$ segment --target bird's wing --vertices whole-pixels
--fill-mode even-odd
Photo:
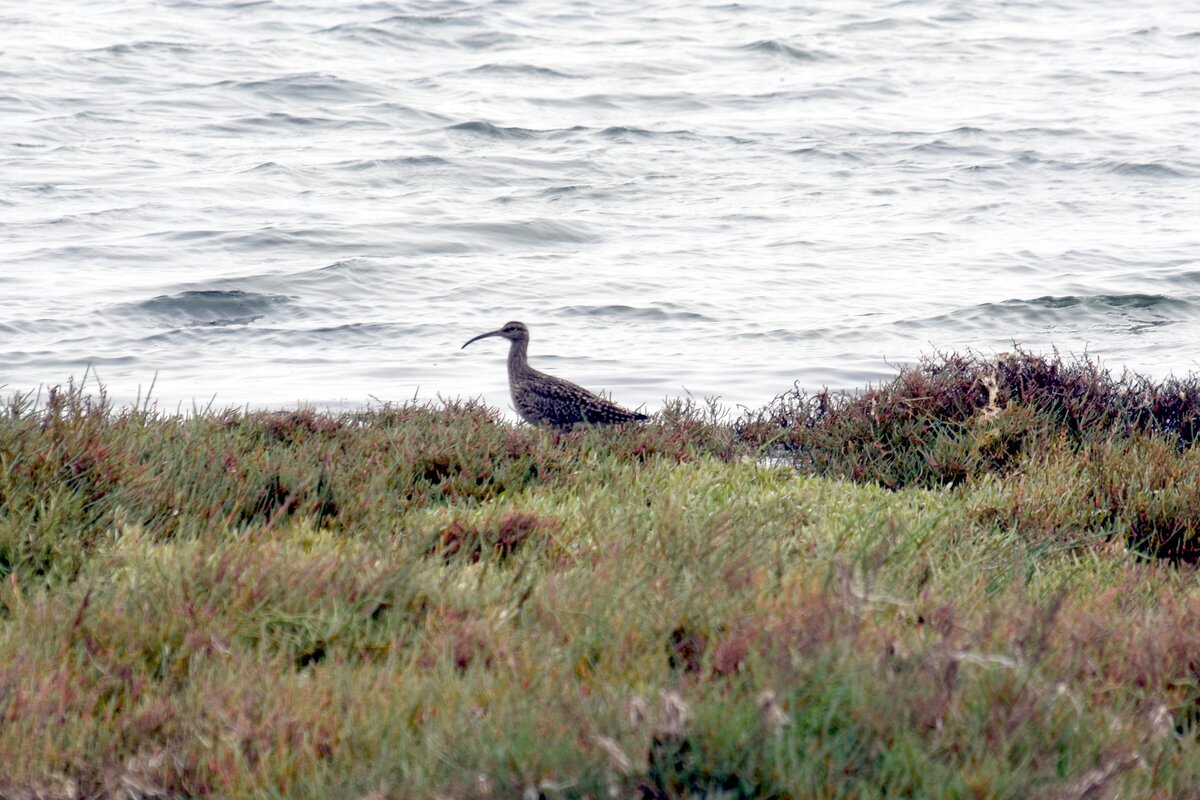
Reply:
[[[538,380],[528,382],[522,389],[526,396],[527,403],[536,407],[546,422],[567,427],[576,423],[613,423],[647,418],[643,415],[628,411],[614,403],[567,381],[549,376],[545,376]]]
[[[645,415],[630,411],[602,397],[593,395],[582,406],[582,415],[585,422],[606,423],[614,423],[645,419]]]

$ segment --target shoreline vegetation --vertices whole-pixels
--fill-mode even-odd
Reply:
[[[67,386],[37,405],[18,395],[0,413],[0,798],[174,797],[405,798],[963,797],[1014,798],[1194,797],[1200,782],[1200,448],[1200,377],[1156,381],[1106,372],[1093,361],[1016,353],[994,358],[944,353],[902,370],[892,382],[852,394],[789,392],[767,407],[735,417],[716,408],[674,402],[644,425],[559,432],[510,424],[496,411],[471,402],[390,406],[358,413],[211,411],[183,417],[110,405]]]

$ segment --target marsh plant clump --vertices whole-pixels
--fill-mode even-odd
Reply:
[[[1115,377],[1093,360],[1046,358],[1019,351],[994,358],[954,354],[928,358],[885,385],[860,393],[789,392],[764,409],[745,416],[736,424],[743,438],[768,446],[805,472],[892,488],[974,486],[978,512],[1034,536],[1058,536],[1071,541],[1094,534],[1114,538],[1152,556],[1193,562],[1200,558],[1200,461],[1194,446],[1200,433],[1200,381],[1194,377],[1156,381],[1129,372]]]
[[[0,419],[0,797],[646,797],[1188,797],[1200,780],[1200,597],[1193,563],[1200,552],[1200,465],[1194,444],[1200,393],[1195,383],[1109,375],[1092,362],[1007,356],[942,356],[902,371],[893,382],[852,395],[789,393],[767,408],[735,418],[714,409],[673,403],[646,425],[560,432],[515,425],[478,403],[387,406],[356,414],[228,412],[167,416],[143,407],[120,409],[68,386],[38,404],[16,396]]]

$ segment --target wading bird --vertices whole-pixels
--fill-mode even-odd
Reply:
[[[511,394],[516,409],[523,419],[534,425],[544,424],[567,430],[578,424],[612,424],[649,419],[646,415],[625,409],[568,381],[545,374],[529,366],[527,355],[529,331],[525,324],[514,321],[507,323],[500,329],[479,335],[466,342],[462,348],[480,339],[496,336],[509,340],[511,344],[508,356],[508,374]]]

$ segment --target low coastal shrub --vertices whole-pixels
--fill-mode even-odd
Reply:
[[[0,797],[645,797],[1188,797],[1200,780],[1200,603],[1196,567],[1200,475],[1188,381],[1160,384],[1020,354],[1000,360],[942,356],[864,395],[796,395],[735,419],[713,407],[674,403],[647,425],[563,433],[517,426],[477,403],[389,406],[355,414],[214,412],[183,417],[116,407],[69,387],[37,406],[17,397],[0,418]]]
[[[808,392],[798,389],[780,396],[771,404],[738,420],[739,433],[747,440],[793,459],[800,468],[827,475],[877,483],[892,488],[957,484],[987,473],[1002,473],[1015,467],[1023,455],[1036,454],[1061,439],[1075,444],[1155,436],[1183,448],[1193,445],[1200,430],[1200,379],[1194,376],[1156,381],[1128,372],[1116,377],[1088,357],[1068,361],[1019,351],[997,357],[951,354],[925,358],[884,385],[858,393]]]
[[[1063,444],[1024,462],[1021,470],[1004,481],[994,481],[975,496],[974,509],[978,520],[1014,527],[1029,538],[1081,543],[1116,540],[1145,555],[1175,561],[1200,562],[1200,451],[1195,448],[1179,449],[1176,442],[1157,437],[1137,437],[1131,439],[1091,442],[1074,448]]]
[[[731,431],[708,424],[699,408],[680,403],[665,411],[663,424],[630,430],[613,439],[597,431],[561,433],[507,425],[496,411],[471,402],[434,406],[407,405],[339,416],[308,410],[279,413],[229,411],[185,417],[153,414],[141,409],[113,409],[106,400],[71,387],[52,391],[44,407],[14,400],[0,429],[0,578],[14,569],[55,580],[74,577],[90,550],[114,527],[134,527],[161,541],[300,520],[341,533],[364,528],[394,530],[407,511],[431,505],[465,502],[483,503],[539,485],[567,487],[575,482],[599,453],[618,461],[664,459],[682,463],[708,455],[728,460],[741,456]]]
[[[1128,372],[1115,377],[1088,358],[1067,361],[1018,352],[993,358],[953,354],[928,358],[883,386],[858,394],[790,393],[736,423],[741,437],[755,444],[773,446],[776,455],[813,474],[879,484],[888,488],[954,486],[984,487],[975,497],[976,520],[1011,526],[1029,540],[1060,546],[1117,541],[1147,556],[1192,562],[1200,560],[1200,488],[1197,484],[1197,421],[1200,417],[1200,381],[1195,376],[1156,381]]]

